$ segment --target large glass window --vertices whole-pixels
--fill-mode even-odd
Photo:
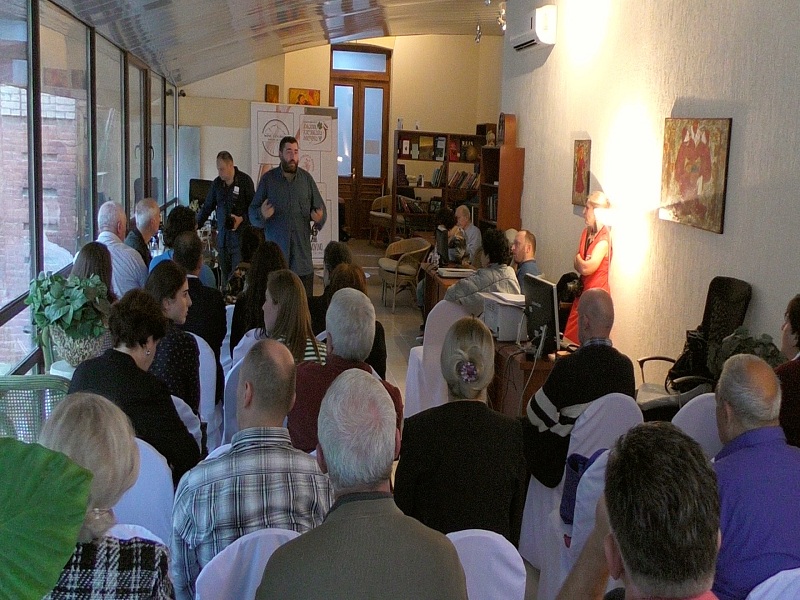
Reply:
[[[175,85],[167,84],[166,89],[165,105],[166,109],[165,116],[165,147],[166,163],[165,167],[166,191],[165,202],[169,202],[177,196],[176,177],[177,170],[176,157],[176,131],[175,124],[177,121],[176,108],[177,110],[177,91]]]
[[[157,200],[162,205],[164,201],[164,120],[163,116],[164,108],[164,79],[156,74],[151,73],[150,80],[150,118],[151,140],[150,154],[151,166],[151,185],[150,196]]]
[[[129,196],[132,200],[130,208],[132,214],[135,202],[144,198],[144,157],[146,153],[143,147],[144,141],[144,117],[143,106],[145,86],[145,69],[135,65],[129,58],[128,63],[127,91],[128,99],[127,107],[128,123],[128,162],[130,170],[129,181]]]
[[[96,36],[96,93],[97,169],[98,205],[108,200],[124,204],[123,131],[123,59],[121,51],[101,36]]]
[[[41,18],[40,33],[41,44],[42,162],[44,270],[54,271],[69,265],[73,256],[82,244],[92,239],[91,181],[90,176],[88,112],[89,100],[88,33],[87,27],[49,2],[41,2],[40,7]]]

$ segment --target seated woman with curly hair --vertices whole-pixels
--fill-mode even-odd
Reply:
[[[489,229],[483,235],[483,251],[489,262],[488,266],[479,269],[472,275],[459,281],[447,290],[443,299],[461,304],[472,314],[476,316],[480,315],[484,309],[484,302],[480,292],[499,292],[513,294],[520,294],[520,288],[514,270],[509,265],[511,261],[511,254],[509,244],[504,232],[496,229]]]
[[[443,533],[474,528],[497,532],[517,547],[528,484],[528,471],[523,455],[523,430],[517,420],[494,411],[487,406],[486,389],[493,379],[495,354],[492,334],[482,322],[473,317],[465,317],[456,322],[447,333],[441,352],[441,369],[449,391],[448,403],[424,411],[405,420],[399,463],[396,471],[394,497],[397,505],[404,513]]]
[[[152,272],[158,264],[166,260],[171,260],[174,255],[174,245],[175,241],[180,234],[187,231],[197,231],[196,215],[195,211],[186,206],[175,206],[167,217],[163,233],[163,237],[165,249],[163,253],[152,258],[149,267],[149,271]],[[203,285],[214,288],[218,288],[216,277],[211,267],[204,263],[201,268],[199,278]]]
[[[261,327],[248,331],[233,351],[233,364],[242,359],[257,340],[267,338],[276,339],[288,347],[297,363],[310,360],[324,364],[326,359],[326,347],[324,343],[317,341],[313,333],[305,289],[299,277],[287,268],[269,273],[263,306],[263,323]]]
[[[148,371],[153,361],[159,341],[165,336],[166,322],[158,302],[144,290],[135,289],[128,292],[112,306],[109,322],[114,347],[100,356],[83,362],[76,369],[69,387],[69,393],[86,391],[101,395],[120,407],[130,420],[138,437],[149,443],[166,458],[172,469],[173,479],[176,486],[183,474],[198,463],[200,456],[198,445],[179,417],[166,384]]]
[[[168,550],[163,544],[138,537],[123,540],[107,534],[116,521],[112,508],[137,480],[140,460],[132,426],[127,416],[114,404],[97,394],[78,393],[67,396],[55,409],[43,427],[38,443],[50,449],[64,454],[93,475],[86,515],[74,552],[65,566],[55,587],[44,599],[49,600],[96,598],[111,599],[151,598],[161,600],[175,597],[168,573]]]

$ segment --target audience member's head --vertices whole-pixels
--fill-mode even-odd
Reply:
[[[189,274],[198,275],[203,263],[203,244],[196,232],[192,231],[185,231],[178,235],[174,241],[173,246],[174,251],[173,256],[173,260]]]
[[[50,449],[64,454],[93,475],[85,520],[79,535],[78,542],[87,542],[100,537],[116,522],[112,509],[123,495],[136,481],[139,470],[139,454],[132,425],[123,411],[105,398],[92,393],[75,393],[67,396],[59,403],[45,423],[39,438],[39,443]]]
[[[126,226],[126,219],[125,214],[121,206],[115,202],[108,201],[100,206],[97,219],[98,227],[98,231],[112,233],[121,239],[125,236]]]
[[[171,211],[167,217],[163,235],[164,245],[169,248],[172,248],[176,238],[181,233],[188,231],[196,231],[197,227],[195,211],[186,206],[175,206]]]
[[[614,322],[614,310],[612,298],[605,290],[598,288],[592,288],[581,295],[578,307],[579,341],[582,344],[593,338],[609,338]]]
[[[369,298],[361,291],[350,288],[339,289],[333,296],[326,314],[327,340],[329,351],[347,360],[358,361],[363,361],[369,356],[375,336],[375,310]]]
[[[618,579],[622,574],[629,597],[677,598],[694,597],[710,589],[714,576],[719,541],[720,509],[715,475],[710,463],[697,443],[670,423],[652,422],[637,426],[618,439],[610,453],[606,472],[605,497],[611,536],[606,539],[606,554],[611,575]]]
[[[788,360],[793,360],[800,350],[800,293],[789,301],[784,317],[784,323],[781,329],[781,350]]]
[[[161,223],[161,212],[157,202],[152,198],[146,198],[136,203],[134,213],[136,227],[143,237],[146,243],[157,232]]]
[[[116,296],[112,290],[112,262],[110,253],[107,247],[103,243],[93,241],[88,243],[83,246],[76,257],[70,273],[82,279],[90,278],[93,275],[98,275],[107,288],[107,298],[109,302],[115,302]]]
[[[500,264],[509,265],[511,258],[511,254],[508,241],[503,232],[497,229],[488,229],[483,233],[482,240],[483,253],[487,256],[489,264]]]
[[[717,422],[720,440],[725,444],[746,431],[763,427],[778,425],[781,402],[781,390],[780,383],[772,368],[762,359],[754,355],[742,354],[730,357],[724,364],[715,393],[717,405]]]
[[[436,226],[442,226],[448,231],[457,225],[457,221],[456,216],[452,209],[443,206],[435,215]]]
[[[245,312],[247,319],[247,330],[263,327],[263,313],[262,309],[266,290],[268,277],[271,272],[283,269],[288,269],[288,264],[279,246],[274,241],[266,241],[259,245],[252,257],[250,267],[245,274],[245,288],[242,294],[245,302]]]
[[[494,376],[494,343],[491,333],[484,323],[473,317],[465,317],[455,322],[448,331],[443,343],[440,359],[442,373],[448,388],[451,400],[474,399],[485,400],[485,391]]]
[[[326,246],[324,251],[323,262],[324,269],[323,274],[323,282],[326,287],[329,283],[330,277],[334,270],[341,264],[351,264],[353,261],[351,252],[349,248],[345,243],[336,241],[331,241]]]
[[[282,426],[283,420],[291,409],[295,398],[295,365],[293,357],[286,346],[274,340],[258,340],[248,352],[242,362],[237,390],[237,420],[240,430],[252,427],[266,426],[277,427]]]
[[[536,248],[536,238],[530,231],[524,230],[520,230],[516,235],[513,243],[511,249],[514,261],[518,264],[522,264],[524,262],[535,258]]]
[[[328,292],[331,296],[341,289],[349,288],[356,289],[367,295],[367,284],[365,275],[363,270],[360,266],[353,264],[340,264],[331,274],[330,282],[328,288]]]
[[[281,339],[290,350],[296,362],[301,362],[304,358],[307,342],[314,337],[305,289],[302,282],[296,274],[287,269],[283,269],[269,273],[263,306],[263,332],[273,339]]]
[[[458,226],[463,229],[470,225],[472,221],[471,216],[470,210],[467,206],[462,204],[458,206],[455,210],[455,215]]]
[[[157,342],[166,334],[166,321],[160,305],[151,294],[141,289],[133,289],[126,293],[119,301],[112,305],[109,321],[109,327],[115,348],[124,346],[130,349],[138,347],[145,347],[149,341]]]
[[[328,472],[337,496],[354,491],[389,490],[389,479],[393,461],[399,449],[399,432],[396,427],[396,414],[391,397],[380,381],[367,372],[360,369],[350,369],[338,376],[328,389],[323,399],[318,420],[318,460],[324,472]]]
[[[184,324],[191,302],[188,290],[188,283],[185,269],[172,260],[166,260],[161,262],[155,267],[146,280],[145,289],[160,305],[165,316],[175,323]]]

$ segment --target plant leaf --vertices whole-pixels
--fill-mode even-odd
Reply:
[[[3,583],[3,595],[10,598],[38,600],[54,587],[64,566],[74,551],[79,532],[86,514],[92,474],[76,464],[63,454],[49,450],[38,444],[28,444],[9,438],[1,438],[0,443],[0,579]]]

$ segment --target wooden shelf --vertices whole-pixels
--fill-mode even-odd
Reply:
[[[483,225],[504,229],[521,229],[521,200],[523,181],[525,149],[515,147],[516,132],[514,115],[504,115],[506,129],[505,143],[498,146],[482,146],[481,151],[481,174],[479,219]]]

